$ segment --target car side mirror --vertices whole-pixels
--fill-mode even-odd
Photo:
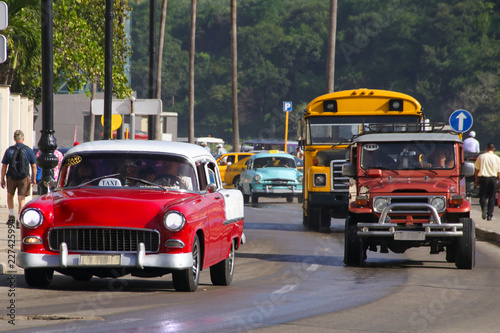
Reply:
[[[462,165],[460,175],[466,177],[470,177],[474,175],[475,173],[475,168],[474,163],[470,162],[464,162]]]
[[[208,193],[213,193],[217,191],[217,187],[216,184],[212,183],[211,183],[209,184],[208,184],[206,189]]]
[[[356,167],[353,163],[349,162],[342,165],[342,175],[348,177],[355,177],[356,173]]]

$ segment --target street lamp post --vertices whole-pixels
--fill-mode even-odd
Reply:
[[[42,16],[41,25],[42,69],[42,125],[41,136],[38,145],[40,151],[40,155],[37,159],[37,163],[42,169],[42,180],[39,194],[44,194],[48,192],[48,186],[54,178],[53,170],[58,164],[58,159],[53,152],[57,149],[57,141],[54,135],[53,122],[53,85],[54,81],[53,60],[53,15],[52,0],[41,0],[41,10]]]

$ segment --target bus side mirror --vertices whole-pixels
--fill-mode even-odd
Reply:
[[[462,165],[460,174],[462,175],[460,176],[469,177],[474,176],[475,172],[475,168],[474,163],[470,162],[464,162]]]
[[[349,162],[342,165],[342,175],[348,177],[355,177],[356,173],[356,166],[352,163]]]

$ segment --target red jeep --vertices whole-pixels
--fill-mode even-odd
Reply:
[[[350,178],[350,193],[349,214],[345,223],[345,242],[344,263],[348,266],[359,266],[367,258],[366,251],[403,253],[411,247],[429,246],[431,255],[446,251],[446,261],[455,263],[456,267],[462,269],[472,269],[475,264],[475,229],[474,222],[470,217],[471,204],[466,199],[465,178],[474,174],[474,165],[463,158],[462,141],[456,133],[445,129],[444,125],[430,124],[423,125],[407,124],[377,124],[369,127],[363,132],[352,139],[350,162],[343,165],[342,174]]]

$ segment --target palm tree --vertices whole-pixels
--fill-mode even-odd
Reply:
[[[191,0],[191,26],[190,41],[189,64],[189,91],[188,104],[189,112],[188,119],[189,117],[188,134],[188,143],[194,143],[194,74],[195,70],[194,66],[195,60],[195,42],[196,24],[196,20],[197,0]]]

